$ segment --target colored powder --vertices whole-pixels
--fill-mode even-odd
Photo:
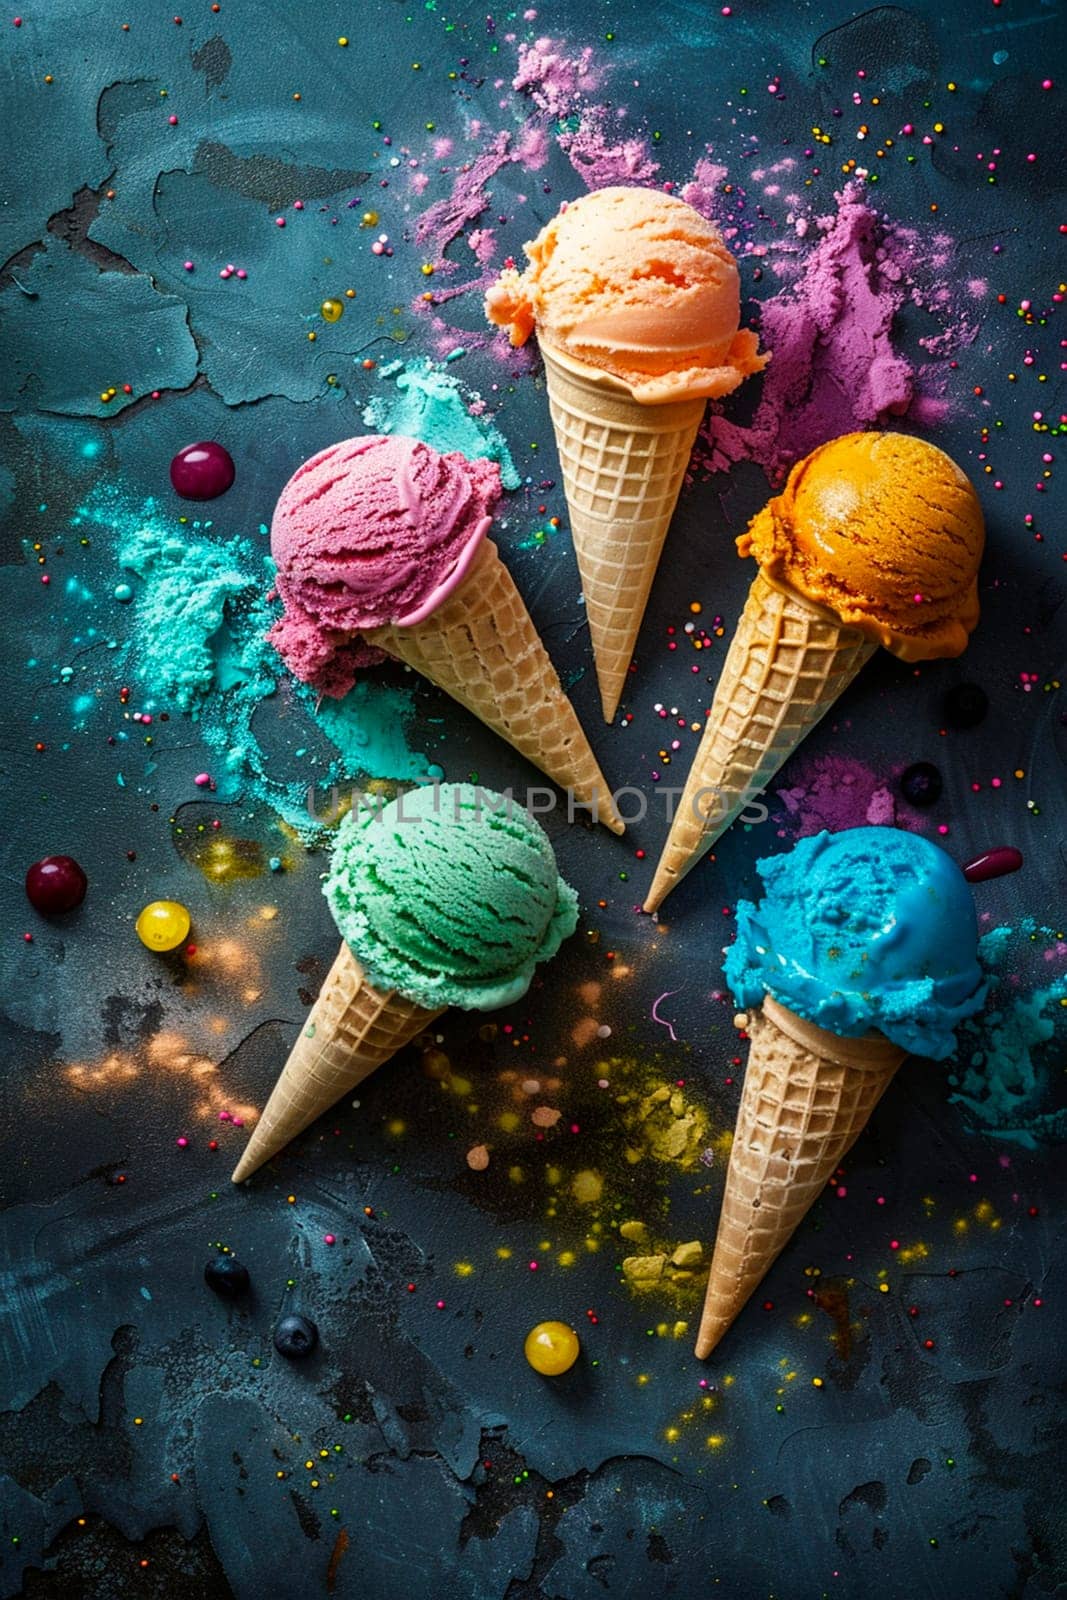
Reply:
[[[412,754],[404,735],[404,727],[412,715],[411,693],[403,689],[361,678],[342,700],[319,699],[314,711],[315,720],[339,753],[341,769],[348,776],[362,776],[426,779],[427,757]]]
[[[380,370],[379,376],[395,383],[395,393],[376,395],[363,410],[363,422],[369,430],[382,433],[397,433],[422,440],[443,453],[456,450],[470,459],[486,458],[499,463],[504,488],[515,490],[522,483],[503,435],[488,418],[477,411],[485,405],[478,395],[469,394],[457,379],[426,362],[412,364],[393,362]]]
[[[628,1134],[626,1159],[632,1166],[646,1158],[675,1165],[682,1170],[691,1170],[698,1166],[708,1142],[708,1117],[704,1109],[686,1096],[681,1089],[664,1082],[658,1082],[647,1093],[629,1100],[624,1119]],[[604,1066],[604,1076],[613,1077],[612,1062]]]
[[[693,178],[680,189],[680,197],[710,220],[717,221],[722,204],[721,191],[728,177],[728,168],[707,156],[701,156],[694,163]]]
[[[566,117],[573,109],[579,95],[597,88],[600,76],[592,68],[593,48],[586,46],[575,56],[567,56],[564,41],[543,37],[531,43],[520,43],[518,47],[518,70],[511,83],[516,92],[528,96],[538,108],[554,118]]]
[[[618,127],[619,114],[604,107],[590,107],[582,110],[574,127],[565,127],[558,133],[558,142],[575,171],[590,190],[615,185],[653,185],[660,169],[659,163],[654,160],[643,137],[635,135],[626,136]]]
[[[621,1224],[618,1229],[621,1240],[633,1245],[638,1253],[623,1257],[622,1265],[623,1282],[638,1295],[653,1290],[683,1291],[701,1286],[706,1277],[707,1265],[702,1244],[696,1239],[675,1244],[654,1235],[644,1221],[632,1220]]]
[[[892,330],[895,316],[909,296],[909,284],[887,228],[851,187],[837,196],[837,213],[817,220],[818,240],[805,254],[799,277],[761,305],[761,342],[772,354],[754,416],[750,424],[734,423],[714,407],[702,436],[706,452],[698,445],[698,460],[710,473],[727,470],[738,461],[759,462],[772,483],[781,479],[792,464],[820,444],[839,435],[883,424],[906,414],[916,395],[917,376],[910,363],[893,349]]]
[[[518,68],[511,87],[556,123],[557,143],[589,190],[619,183],[652,184],[660,167],[652,158],[644,137],[626,134],[619,126],[625,113],[589,100],[589,95],[599,87],[602,72],[593,69],[593,49],[588,46],[569,56],[564,42],[547,37],[518,46]]]
[[[361,683],[342,701],[320,706],[305,687],[284,677],[278,657],[265,637],[276,613],[265,597],[274,570],[266,554],[242,538],[219,543],[200,537],[173,533],[154,522],[124,534],[118,554],[119,565],[141,579],[135,598],[128,652],[129,669],[164,704],[173,703],[197,721],[201,737],[219,759],[218,793],[223,800],[245,795],[268,805],[305,839],[317,838],[331,818],[332,805],[321,814],[311,792],[356,779],[426,780],[427,757],[408,748],[403,731],[412,714],[410,693],[388,684]],[[263,707],[274,700],[282,717],[294,701],[306,719],[307,748],[296,751],[307,767],[302,777],[283,780],[278,774],[280,762],[264,749]],[[323,757],[314,752],[316,725],[337,750],[335,758]],[[285,706],[277,695],[280,677],[285,684]]]
[[[962,1025],[958,1059],[964,1065],[951,1077],[952,1101],[965,1107],[976,1127],[998,1138],[1014,1141],[1026,1149],[1037,1149],[1042,1143],[1062,1140],[1067,1133],[1067,1109],[1043,1110],[1051,1089],[1058,1019],[1067,1018],[1067,973],[1025,992],[1012,992],[1024,987],[1017,969],[1042,938],[1050,942],[1043,953],[1046,963],[1067,963],[1067,948],[1050,929],[1039,928],[1031,918],[1024,918],[1017,929],[1001,926],[983,937],[979,947],[980,960],[994,982],[985,1013]]]
[[[791,763],[790,774],[796,773],[793,783],[776,791],[774,798],[784,806],[784,813],[772,808],[772,820],[778,825],[779,837],[802,838],[826,829],[833,832],[865,825],[895,825],[897,820],[895,800],[884,779],[855,759],[831,754],[806,760],[802,757]]]
[[[217,648],[224,658],[226,676],[235,686],[242,676],[230,641],[221,635],[236,602],[254,594],[255,583],[238,564],[239,553],[248,564],[252,558],[249,548],[215,546],[204,541],[188,543],[183,536],[150,526],[140,529],[119,548],[119,566],[148,581],[142,590],[136,614],[137,659],[146,677],[149,673],[161,696],[196,717],[203,699],[215,682]],[[262,685],[262,692],[274,692],[272,680]]]
[[[451,192],[447,197],[432,204],[418,216],[415,225],[415,242],[420,245],[431,245],[441,258],[447,246],[488,208],[490,199],[486,186],[503,166],[516,160],[516,153],[511,146],[511,136],[506,130],[494,136],[491,144],[472,161],[463,163],[463,169],[456,175]]]

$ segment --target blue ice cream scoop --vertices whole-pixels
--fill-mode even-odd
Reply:
[[[905,1050],[938,1060],[954,1052],[956,1025],[981,1009],[987,989],[977,957],[977,921],[971,890],[958,865],[943,851],[922,836],[887,827],[865,827],[832,834],[827,831],[799,840],[789,852],[756,863],[766,891],[758,905],[742,900],[737,905],[737,939],[725,955],[725,977],[742,1007],[759,1006],[766,992],[806,1020],[840,1036],[859,1036],[876,1029]]]

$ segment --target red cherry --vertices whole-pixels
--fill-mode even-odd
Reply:
[[[33,908],[43,915],[50,915],[72,911],[83,903],[88,887],[88,878],[79,863],[69,856],[56,855],[43,858],[28,869],[25,881],[26,894]]]
[[[234,482],[235,466],[232,457],[220,444],[210,441],[203,441],[187,446],[174,457],[170,466],[170,476],[173,487],[183,499],[206,500],[215,498],[226,492]]]

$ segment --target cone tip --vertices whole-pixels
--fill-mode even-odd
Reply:
[[[674,886],[672,879],[665,874],[657,870],[653,882],[643,903],[643,912],[651,914],[656,913]]]
[[[593,642],[594,661],[604,721],[609,725],[613,724],[626,683],[630,661],[629,656],[625,667],[620,668],[616,661],[601,661],[601,652],[597,647],[598,641],[594,635]]]
[[[720,1318],[716,1322],[706,1326],[702,1325],[698,1332],[695,1348],[696,1359],[705,1360],[714,1351],[731,1325],[731,1321],[724,1321]]]
[[[231,1182],[236,1185],[246,1180],[258,1167],[260,1162],[250,1159],[250,1149],[246,1149],[234,1170],[231,1176]]]

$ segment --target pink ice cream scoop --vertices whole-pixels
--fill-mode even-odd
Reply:
[[[353,685],[358,669],[386,659],[383,651],[363,641],[362,632],[389,625],[413,626],[434,611],[465,577],[491,525],[491,513],[502,493],[498,466],[486,460],[470,460],[456,452],[443,455],[425,443],[401,436],[369,435],[338,442],[312,457],[293,474],[278,500],[271,526],[271,551],[277,567],[277,588],[286,610],[268,635],[295,675],[326,696],[341,698]]]

